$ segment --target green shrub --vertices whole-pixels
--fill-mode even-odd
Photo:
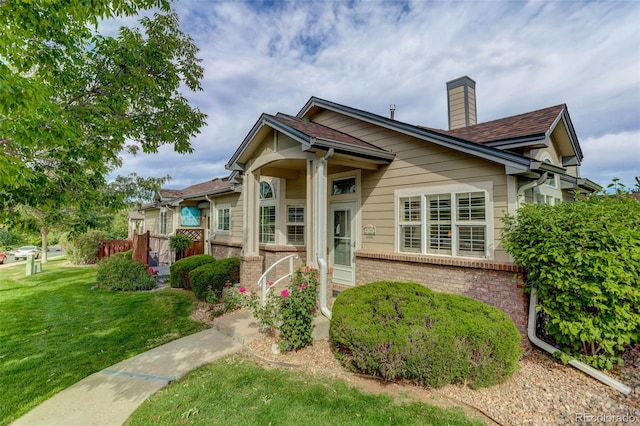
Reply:
[[[216,259],[209,255],[203,254],[201,255],[194,255],[177,261],[170,266],[170,283],[171,287],[179,287],[187,289],[191,289],[189,277],[190,272],[200,266],[208,263],[212,263],[216,262]]]
[[[117,256],[122,257],[129,260],[133,260],[132,259],[133,250],[131,249],[124,252],[121,252],[113,254],[111,257]]]
[[[114,290],[123,290],[127,291],[136,290],[149,290],[156,287],[156,281],[153,275],[148,272],[147,266],[139,262],[128,259],[124,253],[119,253],[108,258],[104,258],[98,263],[96,280],[99,286],[108,288]]]
[[[210,263],[204,264],[192,270],[189,274],[189,281],[192,289],[197,299],[205,301],[209,291],[213,291],[217,295],[221,295],[226,283],[237,283],[239,280],[239,268],[240,264],[238,258],[227,258]]]
[[[626,345],[640,341],[640,211],[640,203],[628,195],[599,195],[588,196],[582,200],[551,206],[526,204],[518,210],[517,217],[506,217],[503,238],[505,248],[514,256],[515,262],[526,268],[526,289],[535,288],[539,298],[539,307],[544,331],[554,344],[564,351],[563,360],[568,361],[568,354],[599,368],[611,368],[622,360],[619,355]]]
[[[102,231],[88,231],[87,233],[75,235],[65,248],[68,259],[75,264],[96,264],[98,261],[99,244],[107,239],[107,234]]]
[[[434,292],[418,283],[377,282],[345,290],[340,293],[333,306],[330,333],[337,357],[343,365],[350,369],[383,378],[388,381],[403,379],[423,385],[438,387],[454,382],[468,383],[473,388],[495,384],[508,378],[516,368],[521,351],[519,345],[522,338],[511,320],[503,311],[466,297]]]

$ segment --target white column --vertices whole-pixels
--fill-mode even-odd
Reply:
[[[259,192],[259,182],[260,174],[252,171],[246,171],[244,178],[244,185],[243,202],[244,206],[243,223],[243,240],[244,256],[255,256],[259,255],[258,232],[259,227],[258,220],[259,217],[258,212],[259,202],[258,198]]]
[[[317,242],[316,235],[316,203],[317,197],[315,187],[315,172],[316,162],[312,160],[307,160],[306,177],[306,212],[305,222],[306,220],[305,236],[307,255],[306,263],[311,266],[318,267],[316,256],[316,246]]]

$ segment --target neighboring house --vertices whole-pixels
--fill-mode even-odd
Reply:
[[[150,249],[152,262],[160,264],[169,264],[174,260],[171,256],[168,245],[168,238],[178,233],[186,234],[195,242],[186,255],[210,253],[210,247],[209,240],[215,232],[217,218],[211,216],[211,211],[215,209],[215,202],[210,197],[233,192],[233,186],[229,180],[217,178],[212,180],[196,184],[180,190],[172,189],[161,189],[155,196],[154,202],[143,205],[140,210],[143,218],[142,232],[150,231]]]

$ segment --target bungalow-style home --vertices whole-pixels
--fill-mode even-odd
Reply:
[[[447,83],[449,130],[444,130],[406,123],[390,118],[312,96],[297,114],[262,114],[229,160],[229,189],[209,195],[211,216],[210,253],[215,257],[240,256],[242,284],[255,286],[262,273],[277,261],[294,253],[299,261],[319,268],[322,283],[321,308],[330,317],[331,297],[349,287],[379,280],[416,281],[438,291],[466,295],[503,309],[526,337],[526,300],[521,293],[522,276],[501,243],[502,217],[514,213],[522,202],[553,203],[572,200],[576,193],[591,193],[601,187],[579,175],[583,154],[566,106],[562,104],[485,123],[476,124],[475,82],[466,76]],[[176,215],[171,229],[163,229],[166,235],[181,223]],[[205,199],[192,200],[194,205],[203,209]],[[188,198],[181,195],[177,198],[181,207]]]
[[[217,178],[212,180],[196,184],[183,189],[162,189],[154,196],[154,201],[143,205],[137,215],[133,214],[130,217],[130,222],[141,217],[143,223],[139,231],[140,233],[149,231],[150,237],[149,245],[150,251],[150,260],[154,265],[161,264],[170,264],[173,260],[168,243],[169,237],[178,234],[188,235],[194,242],[192,246],[185,255],[189,256],[195,254],[210,253],[210,238],[216,233],[212,231],[211,206],[211,197],[234,191],[232,184],[226,179]]]

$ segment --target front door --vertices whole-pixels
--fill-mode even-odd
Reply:
[[[355,281],[355,258],[354,254],[356,245],[355,234],[355,224],[356,210],[355,203],[336,203],[331,205],[330,226],[329,230],[330,236],[330,267],[333,267],[333,282],[345,285],[354,285]]]

